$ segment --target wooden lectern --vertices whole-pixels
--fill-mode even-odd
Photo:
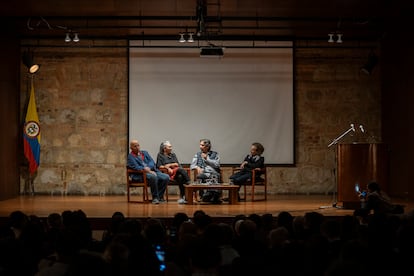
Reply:
[[[380,185],[381,189],[387,192],[389,171],[388,160],[388,149],[386,145],[381,143],[356,143],[352,144],[337,144],[337,189],[338,202],[342,202],[343,208],[352,209],[356,209],[360,207],[360,200],[354,186],[358,183],[362,191],[365,190],[368,183],[372,181],[376,181]]]

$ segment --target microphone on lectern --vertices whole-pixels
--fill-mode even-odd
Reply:
[[[355,131],[355,129],[354,124],[350,124],[352,131],[356,132]]]
[[[363,125],[359,125],[359,127],[362,133],[366,132],[365,131],[363,127]]]

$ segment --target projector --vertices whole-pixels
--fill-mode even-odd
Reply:
[[[221,47],[202,47],[200,50],[200,57],[221,57],[224,55],[223,48]]]

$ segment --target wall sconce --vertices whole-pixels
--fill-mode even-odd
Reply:
[[[329,37],[328,42],[330,43],[334,43],[334,42],[338,43],[342,43],[344,41],[342,40],[343,34],[341,33],[335,32],[337,33],[329,33],[328,36]],[[336,37],[336,42],[335,40]]]
[[[66,33],[65,40],[63,40],[67,43],[71,42],[72,41],[76,43],[80,41],[78,34],[79,33],[72,33],[72,31]]]
[[[36,73],[39,70],[40,66],[40,65],[35,63],[33,59],[33,53],[29,51],[25,51],[23,54],[22,59],[24,65],[28,68],[28,72],[32,74]]]
[[[187,32],[183,33],[179,33],[180,37],[178,41],[178,42],[182,43],[189,42],[187,43],[192,43],[194,42],[193,33],[190,33]]]

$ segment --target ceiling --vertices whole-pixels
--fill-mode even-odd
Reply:
[[[390,22],[401,14],[404,9],[398,1],[384,0],[211,0],[77,0],[66,1],[46,0],[40,1],[16,0],[1,7],[0,16],[12,20],[16,25],[18,36],[23,39],[54,39],[63,41],[67,32],[78,33],[80,39],[158,39],[165,40],[178,39],[181,32],[195,33],[194,38],[200,40],[282,40],[286,39],[303,40],[328,40],[328,33],[342,33],[344,43],[350,41],[377,41],[389,31]]]

